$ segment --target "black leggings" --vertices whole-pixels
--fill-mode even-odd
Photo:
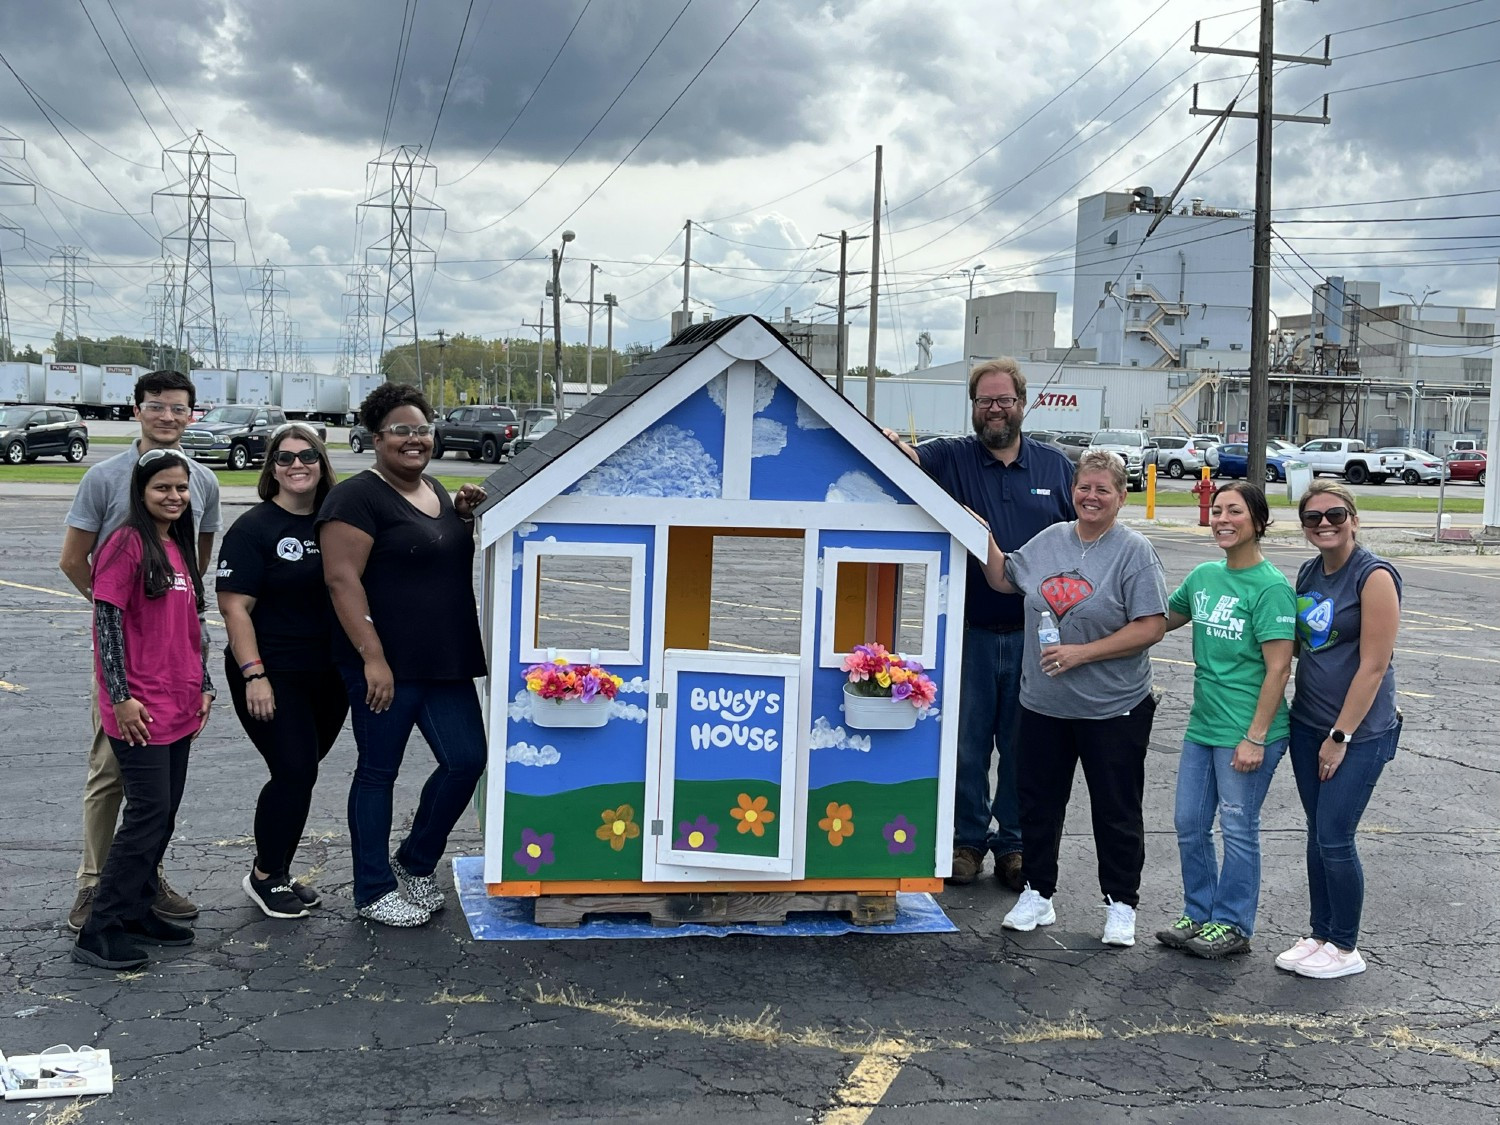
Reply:
[[[276,706],[271,720],[262,721],[250,716],[246,703],[246,686],[233,655],[226,651],[225,672],[234,708],[246,733],[268,765],[271,776],[259,794],[255,815],[256,867],[270,876],[287,875],[308,817],[319,765],[338,737],[348,712],[348,699],[342,680],[333,665],[318,671],[268,672]]]

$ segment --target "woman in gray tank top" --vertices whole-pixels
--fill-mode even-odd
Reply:
[[[1311,908],[1308,934],[1275,959],[1278,968],[1322,980],[1360,973],[1367,967],[1356,946],[1363,902],[1364,877],[1355,842],[1356,829],[1385,765],[1394,757],[1401,728],[1392,658],[1399,623],[1401,580],[1396,568],[1355,541],[1359,523],[1355,496],[1341,483],[1316,480],[1300,500],[1299,515],[1306,538],[1320,553],[1300,568],[1296,584],[1298,657],[1291,717],[1290,755],[1307,822],[1307,862]]]

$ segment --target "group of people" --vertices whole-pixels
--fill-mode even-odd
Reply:
[[[217,557],[216,593],[228,636],[222,671],[237,717],[269,769],[254,812],[255,857],[241,884],[247,896],[268,918],[297,919],[322,902],[317,888],[291,875],[321,763],[349,717],[359,753],[348,803],[356,905],[360,916],[392,926],[421,926],[445,903],[433,872],[485,766],[485,737],[474,680],[486,671],[472,583],[473,519],[485,491],[467,483],[452,496],[424,471],[432,455],[434,412],[417,388],[386,383],[360,406],[376,454],[373,469],[336,483],[324,443],[302,422],[283,426],[269,438],[255,506],[229,528]],[[137,968],[149,959],[143,947],[191,945],[198,906],[170,887],[161,866],[182,799],[193,742],[208,724],[217,693],[208,650],[204,577],[222,523],[217,479],[178,447],[196,401],[192,381],[176,371],[156,371],[138,380],[133,398],[140,439],[86,473],[68,515],[59,567],[94,607],[94,735],[84,799],[84,849],[70,921],[74,960],[112,970]],[[412,730],[421,730],[438,763],[424,784],[410,833],[390,852],[394,786]]]
[[[1020,896],[1001,924],[1019,932],[1054,923],[1060,844],[1075,771],[1082,766],[1090,800],[1107,945],[1133,946],[1145,852],[1143,803],[1146,757],[1156,706],[1149,650],[1171,630],[1191,625],[1195,672],[1192,706],[1179,760],[1174,817],[1184,886],[1181,915],[1155,935],[1161,944],[1212,960],[1249,951],[1260,891],[1260,813],[1276,767],[1289,750],[1307,824],[1308,931],[1274,963],[1303,977],[1332,978],[1365,971],[1357,943],[1365,889],[1354,833],[1401,732],[1392,659],[1399,624],[1401,579],[1394,567],[1359,544],[1357,500],[1344,485],[1318,480],[1302,495],[1297,512],[1307,541],[1318,552],[1299,569],[1295,588],[1260,549],[1271,515],[1262,489],[1242,481],[1226,482],[1211,497],[1210,528],[1224,559],[1198,564],[1169,596],[1162,564],[1146,538],[1118,521],[1129,483],[1118,456],[1087,450],[1074,468],[1058,448],[1023,435],[1027,381],[1013,360],[980,363],[969,375],[974,435],[907,446],[892,431],[885,434],[991,528],[989,558],[970,560],[966,599],[951,883],[971,884],[992,852],[995,877]],[[1290,709],[1284,695],[1295,661],[1295,687]],[[1211,836],[1218,819],[1222,858]]]

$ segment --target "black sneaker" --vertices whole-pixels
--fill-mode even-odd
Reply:
[[[292,892],[301,902],[305,906],[310,909],[322,906],[321,894],[314,886],[292,879],[288,876],[285,881],[289,881]]]
[[[195,939],[195,932],[192,928],[167,921],[150,912],[140,921],[128,921],[123,924],[124,933],[132,940],[162,946],[184,946],[192,944]]]
[[[1234,927],[1223,923],[1210,922],[1204,926],[1197,936],[1185,943],[1184,948],[1196,956],[1208,959],[1219,959],[1233,955],[1250,952],[1250,939]]]
[[[307,908],[293,890],[290,881],[284,878],[257,879],[252,871],[242,878],[242,888],[253,903],[268,917],[280,919],[293,919],[307,916]]]
[[[111,929],[101,932],[81,932],[71,951],[73,961],[104,969],[120,971],[139,969],[149,963],[149,958],[145,952],[131,941],[121,930]]]

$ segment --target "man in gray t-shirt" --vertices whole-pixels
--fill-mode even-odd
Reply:
[[[91,556],[94,550],[123,521],[129,509],[131,477],[139,457],[150,448],[178,448],[182,433],[190,420],[196,392],[189,378],[174,371],[157,371],[141,377],[134,390],[135,415],[141,427],[140,438],[122,452],[91,467],[84,475],[67,516],[59,567],[82,596],[91,599]],[[77,933],[88,919],[96,886],[115,833],[124,787],[113,751],[99,724],[97,692],[90,673],[93,731],[83,805],[84,849],[77,873],[78,891],[68,919],[69,929]],[[197,551],[200,570],[205,572],[213,557],[213,540],[221,525],[219,482],[211,468],[189,461],[191,502],[198,533]],[[158,871],[160,889],[152,909],[165,918],[178,921],[195,917],[199,911],[191,901],[173,891]]]

